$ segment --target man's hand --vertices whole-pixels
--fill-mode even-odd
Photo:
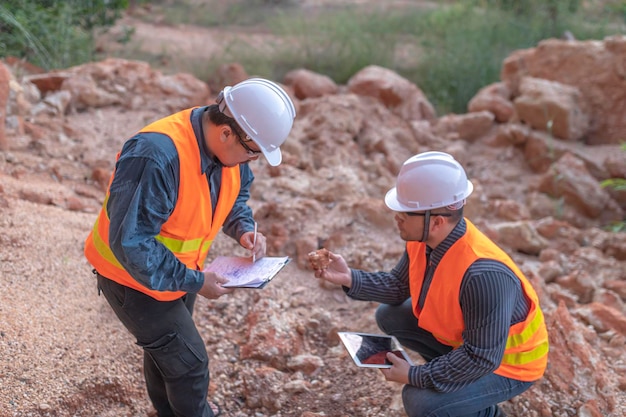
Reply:
[[[254,242],[254,231],[243,233],[240,239],[240,245],[244,248],[250,250],[255,255],[255,259],[257,260],[265,256],[266,252],[266,237],[261,233],[257,231],[256,242]]]
[[[329,252],[329,256],[330,262],[326,268],[322,269],[316,269],[314,272],[315,277],[321,279],[350,288],[352,283],[352,277],[350,269],[342,256]]]
[[[405,360],[400,358],[394,354],[388,351],[386,357],[392,364],[392,368],[385,368],[381,369],[381,371],[385,377],[386,381],[391,381],[398,382],[404,384],[408,384],[409,380],[408,376],[410,367],[411,365]]]
[[[206,298],[211,299],[216,299],[222,296],[222,295],[231,293],[235,290],[232,288],[226,288],[221,285],[227,283],[228,279],[213,272],[205,271],[204,274],[204,281],[203,285],[198,294]]]

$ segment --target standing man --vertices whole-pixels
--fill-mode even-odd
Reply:
[[[207,401],[209,382],[208,357],[205,345],[192,319],[193,308],[197,293],[209,299],[216,299],[233,291],[222,286],[228,279],[210,272],[203,272],[205,259],[214,238],[221,229],[243,247],[252,251],[257,259],[265,255],[266,239],[260,232],[254,240],[254,220],[247,202],[254,177],[248,163],[263,154],[271,166],[278,166],[282,161],[280,147],[290,133],[295,115],[294,105],[285,91],[272,81],[254,78],[224,89],[212,105],[184,110],[159,120],[143,128],[126,142],[119,154],[103,207],[85,245],[85,256],[94,268],[98,286],[119,319],[135,338],[144,351],[144,373],[148,394],[159,417],[212,417],[220,414],[219,406]]]
[[[536,293],[525,276],[508,255],[463,216],[463,208],[473,188],[463,168],[451,155],[440,152],[425,152],[412,157],[404,163],[397,178],[397,185],[386,194],[385,203],[394,213],[401,238],[407,243],[405,253],[391,272],[368,272],[350,269],[342,256],[331,253],[329,267],[315,271],[316,277],[342,286],[350,298],[381,303],[376,312],[377,324],[383,332],[396,336],[403,345],[419,353],[426,361],[424,365],[413,366],[392,354],[386,355],[393,367],[381,370],[387,380],[405,384],[402,395],[405,409],[409,417],[434,416],[505,416],[496,404],[523,393],[543,375],[547,364],[548,336]]]

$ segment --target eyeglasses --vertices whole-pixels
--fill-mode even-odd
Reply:
[[[259,150],[255,150],[249,147],[246,142],[252,141],[252,139],[251,139],[247,136],[245,137],[249,140],[245,141],[244,141],[240,135],[235,129],[231,127],[231,129],[235,134],[236,135],[239,142],[246,151],[249,157],[250,156],[254,156],[258,155],[262,153],[263,152]]]
[[[412,216],[410,217],[419,216],[426,216],[426,212],[403,212],[408,216]],[[453,215],[450,213],[432,213],[431,211],[430,215],[431,217],[436,216],[450,217]]]

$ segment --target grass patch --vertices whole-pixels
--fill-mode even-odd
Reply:
[[[0,6],[0,57],[12,55],[24,59],[46,70],[65,68],[87,62],[94,58],[94,35],[99,31],[105,29],[114,22],[119,15],[119,11],[127,5],[124,0],[92,0],[88,2],[80,0],[68,0],[61,2],[52,2],[44,0],[4,0]]]
[[[284,13],[290,10],[296,10],[297,0],[238,0],[224,1],[216,0],[208,1],[180,0],[162,0],[149,2],[155,9],[157,13],[146,15],[145,20],[171,25],[194,25],[206,27],[239,26],[244,27],[249,26],[258,27],[265,26],[278,11]]]
[[[467,112],[467,104],[479,89],[498,80],[503,60],[514,50],[536,46],[543,39],[562,36],[567,30],[578,39],[603,39],[606,35],[625,32],[619,14],[609,11],[614,9],[594,10],[593,14],[571,5],[571,0],[553,1],[546,6],[539,2],[535,12],[520,12],[517,8],[497,7],[486,1],[468,1],[446,2],[435,8],[414,7],[385,11],[360,7],[346,7],[306,14],[291,7],[267,6],[268,2],[258,1],[254,2],[260,9],[251,8],[239,18],[244,19],[252,11],[277,40],[274,44],[254,45],[241,40],[234,41],[225,48],[223,54],[213,58],[212,69],[223,63],[240,62],[249,73],[280,80],[287,71],[296,68],[305,68],[329,76],[338,83],[343,84],[358,71],[368,65],[378,65],[394,70],[420,87],[435,106],[438,114]],[[210,73],[196,74],[203,79],[210,77]],[[229,6],[231,12],[242,4]],[[258,10],[272,10],[269,15]]]
[[[13,12],[4,7],[0,6],[0,21],[7,31],[2,36],[0,42],[0,56],[12,55],[21,57],[47,70],[58,68],[64,68],[89,61],[93,56],[93,40],[91,32],[73,24],[71,5],[60,5],[58,16],[52,16],[36,7],[29,7]]]
[[[271,65],[271,76],[280,77],[293,68],[306,68],[316,72],[328,75],[339,83],[345,83],[348,79],[365,66],[374,64],[389,67],[393,66],[393,48],[382,47],[389,34],[377,32],[373,26],[375,22],[371,16],[354,13],[353,9],[345,9],[319,15],[315,20],[304,16],[287,16],[279,14],[269,22],[273,33],[277,38],[286,40],[273,46],[273,52],[261,51],[257,54],[253,49],[231,48],[229,58],[234,59],[238,56],[244,56],[244,66],[258,67],[262,60]],[[393,45],[394,41],[390,38],[389,43]]]

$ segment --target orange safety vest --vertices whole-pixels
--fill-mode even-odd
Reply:
[[[177,150],[180,162],[180,178],[177,202],[169,218],[162,226],[160,232],[155,239],[169,249],[181,262],[191,269],[202,270],[208,252],[213,241],[233,207],[240,190],[240,173],[239,166],[222,168],[222,183],[215,212],[212,209],[209,184],[205,174],[200,170],[201,162],[199,146],[190,121],[192,109],[187,109],[157,121],[143,128],[140,132],[152,132],[165,134],[172,140]],[[109,233],[110,221],[107,211],[107,204],[110,193],[110,189],[106,195],[103,206],[94,226],[86,240],[84,251],[86,258],[100,274],[122,285],[132,288],[161,301],[171,301],[181,297],[186,293],[182,291],[157,291],[146,287],[132,277],[117,260],[109,246]],[[109,184],[113,181],[114,172]]]
[[[507,254],[490,240],[467,219],[467,230],[465,235],[455,242],[444,255],[436,269],[422,309],[417,306],[426,269],[426,245],[421,242],[407,242],[407,249],[410,262],[410,289],[414,314],[418,318],[420,327],[432,333],[441,343],[456,348],[462,345],[465,326],[459,301],[462,279],[469,266],[479,259],[492,259],[501,262],[510,268],[521,282],[522,289],[530,303],[530,309],[525,321],[510,326],[505,351],[500,365],[494,372],[499,375],[522,381],[536,381],[542,376],[546,368],[549,346],[544,317],[539,305],[537,294],[521,271]]]

